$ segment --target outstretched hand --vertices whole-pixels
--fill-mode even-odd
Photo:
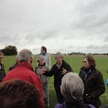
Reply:
[[[62,73],[62,74],[66,74],[67,72],[67,70],[63,68]]]
[[[42,74],[46,72],[46,69],[44,68],[40,70],[41,75]]]

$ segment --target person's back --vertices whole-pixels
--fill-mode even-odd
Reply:
[[[39,92],[37,88],[32,84],[23,80],[11,80],[9,81],[0,83],[0,108],[40,108],[40,103],[41,105],[40,99]]]
[[[40,79],[34,72],[31,63],[32,65],[33,60],[33,56],[32,52],[27,49],[22,49],[24,50],[20,51],[17,57],[18,63],[16,67],[12,70],[8,72],[6,76],[3,80],[3,82],[14,79],[21,79],[31,83],[35,85],[38,89],[40,93],[41,101],[43,106],[41,107],[43,108],[44,104],[44,101],[42,97],[42,85]]]
[[[60,88],[62,94],[65,100],[65,102],[61,104],[56,104],[55,108],[96,108],[92,105],[85,104],[83,100],[82,101],[82,96],[84,92],[84,86],[83,82],[77,73],[74,73],[70,72],[63,76]]]

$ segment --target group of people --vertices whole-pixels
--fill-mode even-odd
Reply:
[[[16,58],[16,62],[15,65],[10,68],[10,71],[6,74],[4,69],[4,65],[2,64],[3,54],[4,53],[0,52],[0,100],[0,108],[48,108],[49,106],[49,84],[48,84],[50,76],[54,76],[54,85],[55,91],[57,98],[58,103],[53,107],[56,108],[99,108],[101,105],[100,97],[105,91],[105,86],[102,73],[98,70],[96,68],[96,63],[94,58],[93,55],[89,54],[85,55],[82,61],[82,66],[80,70],[79,74],[75,73],[70,65],[63,59],[65,57],[59,52],[56,53],[55,56],[56,63],[51,67],[51,59],[50,55],[47,51],[47,48],[44,46],[41,47],[41,52],[38,57],[37,60],[37,65],[34,70],[32,66],[33,60],[33,55],[31,51],[27,49],[24,49],[19,52]]]

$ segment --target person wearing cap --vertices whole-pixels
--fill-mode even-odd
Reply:
[[[2,62],[4,55],[0,50],[0,81],[1,83],[3,79],[6,75],[5,69],[3,64],[2,63]]]
[[[73,72],[72,68],[71,67],[67,62],[63,60],[63,55],[59,52],[58,51],[55,55],[55,58],[56,62],[52,67],[50,71],[42,70],[42,73],[44,73],[44,75],[51,76],[55,75],[54,76],[54,86],[56,93],[58,103],[63,103],[64,101],[63,95],[62,95],[60,90],[61,80],[64,75],[69,72]]]
[[[43,92],[42,90],[43,94],[43,96],[45,104],[45,108],[48,108],[49,106],[49,92],[48,81],[49,77],[44,75],[45,74],[41,74],[41,69],[43,69],[43,68],[47,70],[48,72],[49,69],[46,65],[43,57],[41,56],[39,56],[37,62],[38,62],[38,66],[35,67],[35,72],[39,77],[42,83]]]

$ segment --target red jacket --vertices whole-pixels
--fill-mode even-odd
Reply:
[[[44,101],[42,95],[42,85],[39,77],[33,72],[33,68],[32,67],[29,63],[25,62],[19,62],[17,66],[12,70],[7,73],[5,79],[4,77],[3,81],[6,81],[14,79],[20,79],[24,80],[33,84],[39,89],[41,100],[42,104],[41,102],[42,106],[41,108],[43,108],[44,104]]]

